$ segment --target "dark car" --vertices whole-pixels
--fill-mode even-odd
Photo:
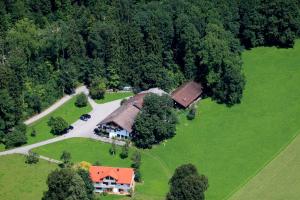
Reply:
[[[74,128],[71,124],[68,128],[68,130],[73,130]]]
[[[87,114],[84,114],[80,116],[80,118],[81,120],[86,121],[91,118],[91,115]]]
[[[74,128],[71,124],[70,126],[62,131],[62,134],[65,134],[69,132],[69,131],[74,129]]]

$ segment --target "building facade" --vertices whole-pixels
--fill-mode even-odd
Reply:
[[[135,183],[134,180],[134,170],[131,168],[118,168],[102,166],[91,166],[89,170],[91,179],[92,179],[94,187],[94,192],[99,193],[108,192],[106,193],[125,195],[131,194],[129,193],[134,190]]]

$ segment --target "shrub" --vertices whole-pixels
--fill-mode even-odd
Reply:
[[[133,162],[131,166],[136,169],[139,169],[141,164],[141,155],[139,151],[135,151],[132,156],[131,159]]]
[[[65,166],[70,164],[71,162],[71,154],[69,152],[65,151],[64,150],[60,158],[63,162],[63,163]]]
[[[50,126],[51,130],[52,133],[56,135],[59,135],[65,133],[66,129],[70,126],[69,125],[62,117],[51,117],[48,122],[48,126]]]
[[[5,142],[6,148],[8,148],[20,146],[27,143],[27,139],[26,134],[21,131],[17,129],[13,130],[13,131],[8,133],[5,138]]]
[[[35,137],[37,134],[36,130],[34,129],[32,130],[30,135],[33,137]]]
[[[79,94],[76,98],[75,105],[78,107],[86,107],[88,103],[88,100],[85,94],[83,93]]]
[[[129,153],[129,143],[127,140],[125,144],[122,148],[122,150],[120,154],[120,157],[123,159],[127,158]]]
[[[141,182],[142,181],[142,177],[139,169],[135,169],[135,175],[134,180],[137,182]]]
[[[106,89],[106,85],[104,81],[96,80],[94,80],[91,84],[90,88],[89,89],[89,93],[91,97],[91,98],[96,99],[103,99],[105,94]]]
[[[193,120],[195,118],[196,114],[196,108],[194,107],[192,107],[189,111],[187,115],[187,119],[189,120]]]
[[[39,162],[39,155],[36,153],[30,151],[28,155],[24,156],[26,157],[25,162],[25,163],[30,164],[35,164]]]
[[[109,152],[111,155],[115,155],[116,153],[116,147],[115,140],[113,140],[112,144],[109,150]]]

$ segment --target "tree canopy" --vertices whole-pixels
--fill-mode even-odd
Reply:
[[[169,96],[165,95],[160,96],[155,94],[149,94],[144,97],[143,107],[136,119],[133,128],[133,140],[138,147],[145,148],[151,148],[152,145],[160,142],[166,139],[173,137],[175,134],[177,119],[172,107],[173,107],[173,103]]]
[[[204,194],[208,187],[208,178],[203,175],[199,175],[199,174],[195,166],[191,164],[186,164],[177,168],[174,173],[169,182],[170,187],[170,191],[167,195],[167,200],[180,200],[184,199],[187,200],[202,200],[206,199]]]
[[[47,181],[48,189],[44,194],[42,199],[45,200],[67,200],[65,199],[72,200],[89,200],[86,190],[85,182],[82,180],[81,176],[76,173],[75,171],[70,168],[64,168],[62,169],[57,169],[49,174]]]

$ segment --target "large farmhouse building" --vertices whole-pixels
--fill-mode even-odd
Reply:
[[[194,81],[190,81],[185,83],[172,92],[171,97],[174,101],[175,102],[175,106],[185,108],[189,107],[189,106],[201,96],[202,92],[202,85]]]
[[[118,168],[102,166],[91,166],[89,170],[90,176],[92,180],[94,187],[94,192],[101,193],[105,192],[109,193],[118,194],[122,194],[126,195],[130,193],[130,191],[134,190],[134,170],[131,168]]]
[[[153,88],[146,91],[144,91],[130,98],[121,106],[102,121],[98,124],[98,128],[103,132],[107,133],[110,139],[111,138],[126,139],[130,137],[130,133],[132,132],[132,128],[136,117],[141,109],[142,109],[143,105],[144,98],[147,94],[152,93],[159,95],[168,94],[165,92],[157,88]]]

